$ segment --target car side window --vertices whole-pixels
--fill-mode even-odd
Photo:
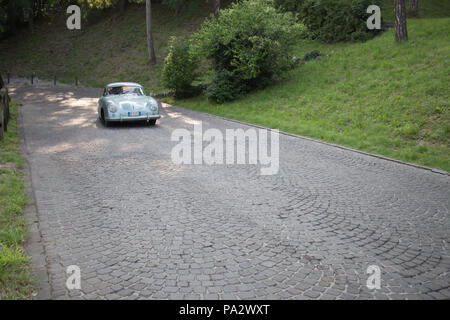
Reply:
[[[103,95],[104,96],[108,95],[107,94],[106,88],[104,88]]]

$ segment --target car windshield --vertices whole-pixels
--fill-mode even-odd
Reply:
[[[144,95],[142,88],[137,86],[115,86],[113,87],[109,87],[107,90],[108,95],[112,95],[129,94]]]

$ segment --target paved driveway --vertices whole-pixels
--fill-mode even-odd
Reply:
[[[202,121],[204,129],[247,128],[242,124],[171,106],[165,106],[158,126],[124,125],[106,128],[97,120],[96,102],[101,90],[64,87],[54,88],[19,86],[12,86],[12,97],[24,103],[21,112],[40,225],[52,298],[151,299],[261,299],[450,298],[450,177],[446,175],[287,135],[280,135],[280,172],[275,176],[262,176],[256,165],[174,165],[171,160],[171,149],[176,143],[170,141],[172,130],[179,128],[192,129],[195,121]],[[81,290],[66,291],[66,267],[74,264],[81,268]],[[377,265],[381,270],[381,289],[369,290],[366,286],[368,265]]]

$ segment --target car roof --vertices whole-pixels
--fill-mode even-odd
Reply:
[[[121,86],[136,86],[143,87],[140,84],[132,82],[113,82],[115,83],[110,83],[105,86],[105,88]]]

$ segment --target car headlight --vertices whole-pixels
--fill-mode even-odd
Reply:
[[[115,113],[117,111],[117,107],[115,105],[111,104],[107,107],[109,107],[109,111],[113,113]]]
[[[151,103],[153,102],[149,102],[148,101],[147,106],[152,112],[153,110],[153,112],[157,110],[158,108],[157,104]]]

